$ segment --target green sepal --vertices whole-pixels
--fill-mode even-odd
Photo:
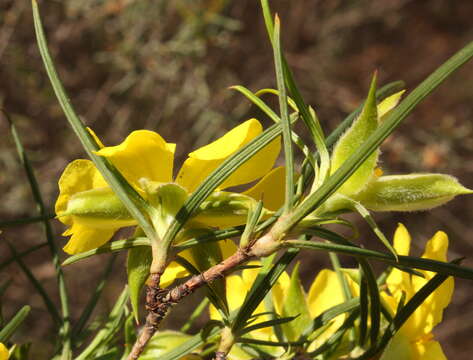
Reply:
[[[148,201],[151,206],[150,215],[152,222],[160,238],[162,238],[166,232],[169,226],[175,219],[176,215],[188,198],[188,194],[186,190],[178,184],[172,183],[158,183],[142,178],[140,182],[141,187],[145,190],[148,196]]]
[[[165,330],[167,331],[158,332],[153,336],[145,348],[145,349],[138,359],[143,360],[151,360],[160,359],[162,355],[163,355],[170,351],[179,347],[188,340],[193,337],[192,336],[182,333],[175,331]],[[185,360],[195,360],[202,359],[199,355],[195,354],[188,354],[178,359]]]
[[[150,274],[150,268],[152,261],[152,251],[150,246],[140,246],[131,249],[128,251],[127,264],[127,269],[128,281],[130,296],[130,300],[134,317],[137,323],[139,322],[139,301],[142,290]]]
[[[246,195],[229,192],[220,191],[212,194],[202,203],[192,220],[193,223],[203,224],[207,226],[216,227],[228,227],[240,225],[246,223],[248,213],[251,208],[256,208],[257,204],[256,200]],[[261,218],[264,218],[273,213],[263,208],[261,212]]]
[[[464,187],[453,177],[449,175],[439,174],[412,174],[408,175],[403,175],[383,176],[376,179],[369,184],[356,198],[362,205],[371,210],[376,211],[412,211],[427,210],[442,205],[451,200],[457,195],[473,193],[473,191]]]
[[[378,124],[378,120],[376,100],[376,74],[374,75],[366,101],[360,114],[347,131],[339,139],[334,148],[331,161],[331,175],[342,166],[342,165],[353,153],[357,152],[359,148],[365,141],[377,128]],[[368,158],[339,189],[338,192],[346,195],[350,195],[358,193],[366,185],[373,175],[373,171],[379,155],[379,148]]]
[[[281,327],[285,336],[287,337],[288,341],[297,341],[306,328],[311,324],[311,319],[305,293],[300,280],[299,271],[299,263],[297,263],[292,272],[290,281],[290,285],[285,297],[281,315],[284,317],[298,316],[295,319],[288,323],[281,324]]]
[[[85,191],[74,194],[68,201],[66,211],[57,214],[59,217],[66,216],[73,216],[82,223],[89,224],[94,227],[103,227],[130,226],[136,224],[136,222],[121,201],[115,194],[112,189],[108,188],[98,188]]]

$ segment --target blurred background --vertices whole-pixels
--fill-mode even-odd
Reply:
[[[82,0],[42,0],[40,8],[51,51],[64,84],[77,111],[107,145],[118,144],[131,130],[144,128],[158,131],[167,141],[178,143],[176,168],[189,151],[214,139],[243,120],[256,115],[269,124],[242,96],[227,88],[238,83],[254,90],[275,85],[272,59],[258,0]],[[426,2],[407,0],[318,0],[274,1],[270,5],[281,16],[284,49],[299,86],[307,102],[315,107],[327,133],[360,104],[367,92],[371,75],[377,68],[381,84],[403,79],[408,90],[412,89],[446,59],[472,39],[473,1],[433,0]],[[35,170],[46,202],[52,209],[57,195],[57,180],[68,161],[86,156],[66,121],[46,76],[35,41],[30,4],[26,1],[3,0],[0,4],[0,107],[6,110],[15,122]],[[381,165],[385,173],[442,172],[454,175],[467,187],[473,188],[473,66],[471,62],[452,76],[414,112],[384,145]],[[466,256],[465,265],[473,266],[473,197],[460,197],[443,207],[427,213],[375,215],[382,229],[390,238],[398,222],[403,222],[413,234],[413,253],[420,255],[426,241],[438,228],[446,231],[451,238],[450,259]],[[2,299],[4,317],[8,318],[24,303],[34,307],[27,323],[15,337],[20,342],[33,341],[37,359],[49,351],[48,345],[54,336],[53,326],[41,300],[17,265],[13,264],[1,270],[0,280],[12,279],[12,284]],[[37,215],[27,180],[18,159],[6,122],[0,123],[0,221],[8,221]],[[434,331],[449,358],[460,360],[472,359],[470,339],[473,329],[473,283],[457,279],[455,295],[442,324]],[[107,256],[91,258],[66,268],[67,281],[72,293],[73,317],[78,315],[104,268]],[[2,238],[12,242],[19,251],[45,241],[40,224],[3,227]],[[48,251],[43,249],[25,258],[43,284],[57,298],[55,278]],[[126,280],[123,253],[115,262],[113,274],[98,312],[109,309]],[[319,268],[329,264],[323,253],[304,254],[303,275],[308,285]],[[368,247],[376,240],[364,223],[351,216],[363,235],[360,241]],[[178,328],[185,316],[185,311],[168,319],[168,326]],[[0,241],[0,262],[10,257],[9,249]],[[63,245],[62,226],[55,221],[58,247]]]

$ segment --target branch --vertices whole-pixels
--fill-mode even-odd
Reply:
[[[234,254],[220,263],[212,267],[200,274],[192,277],[185,282],[169,290],[159,288],[159,281],[161,274],[151,274],[151,282],[147,289],[146,306],[148,313],[144,327],[133,347],[131,352],[126,360],[137,360],[140,355],[151,338],[158,329],[161,322],[164,318],[171,307],[196,290],[201,287],[212,282],[217,279],[222,277],[231,272],[240,265],[247,262],[255,256],[259,256],[262,252],[259,246],[252,249],[240,249]],[[260,244],[260,240],[255,245]],[[267,235],[260,239],[264,239]]]

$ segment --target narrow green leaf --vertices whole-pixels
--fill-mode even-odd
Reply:
[[[58,311],[56,306],[52,300],[39,280],[35,276],[21,258],[18,257],[16,250],[12,244],[7,241],[7,244],[16,262],[44,301],[45,305],[53,320],[58,326],[62,326],[62,319]]]
[[[0,228],[3,228],[15,226],[20,226],[33,223],[42,222],[46,220],[50,220],[55,218],[56,216],[57,215],[48,212],[45,216],[33,216],[25,218],[15,219],[12,220],[0,221]]]
[[[262,214],[263,206],[263,201],[259,201],[257,204],[251,207],[248,213],[248,216],[244,231],[240,238],[239,247],[242,248],[246,247],[253,239],[254,234],[256,226],[260,219]]]
[[[282,342],[268,341],[250,338],[246,338],[242,337],[244,338],[237,338],[236,341],[237,343],[248,344],[260,345],[267,346],[281,347],[288,346],[302,346],[306,343],[305,341],[287,342]]]
[[[265,88],[259,90],[254,93],[254,96],[258,97],[258,98],[265,94],[272,94],[277,96],[278,98],[279,96],[279,91],[274,89],[269,88]],[[287,100],[287,103],[291,108],[294,112],[299,112],[299,109],[298,109],[296,104],[293,99],[288,96],[286,96]]]
[[[105,269],[103,274],[92,295],[83,310],[79,319],[75,325],[72,332],[76,337],[81,335],[85,325],[89,319],[99,300],[102,294],[108,278],[112,271],[114,262],[116,258],[116,255],[112,255]]]
[[[272,43],[273,47],[275,68],[277,84],[279,92],[279,100],[283,138],[285,161],[286,180],[285,183],[285,200],[283,214],[287,214],[292,208],[294,204],[294,158],[292,146],[292,137],[291,124],[289,118],[288,112],[286,90],[284,81],[286,77],[282,65],[282,58],[280,36],[280,22],[278,17],[276,16]]]
[[[365,220],[382,243],[393,255],[397,259],[398,255],[397,255],[396,251],[384,234],[378,226],[374,219],[366,208],[361,204],[355,201],[354,200],[353,205],[356,210]]]
[[[145,232],[150,239],[156,239],[156,234],[151,224],[143,213],[143,209],[147,209],[148,206],[144,199],[132,188],[118,171],[105,158],[98,156],[94,153],[99,147],[95,140],[91,135],[75,112],[63,86],[55,69],[54,64],[49,52],[47,43],[42,24],[38,6],[36,0],[32,0],[32,4],[34,23],[38,46],[47,72],[57,98],[70,124],[83,146],[88,155],[91,159],[104,178]]]
[[[170,350],[180,349],[181,346],[193,338],[189,335],[174,331],[167,330],[158,332],[153,336],[147,345],[145,349],[138,359],[143,360],[154,360],[159,359]],[[189,360],[192,360],[193,358],[189,356]]]
[[[126,304],[128,300],[129,296],[128,288],[126,287],[119,296],[110,313],[107,320],[102,329],[98,331],[91,343],[73,360],[86,360],[91,359],[98,349],[106,344],[115,338],[117,332],[120,330],[125,319]]]
[[[302,116],[302,118],[310,133],[311,137],[315,142],[319,152],[321,153],[322,162],[321,167],[324,173],[329,168],[329,164],[324,160],[328,160],[328,152],[324,144],[325,140],[323,132],[319,122],[315,115],[315,112],[311,112],[309,107],[306,104],[298,89],[292,73],[283,54],[281,54],[281,66],[283,70],[284,80],[289,93],[294,100]],[[261,0],[262,9],[265,22],[270,41],[274,48],[276,39],[274,35],[275,30],[270,9],[267,0]]]
[[[101,247],[68,257],[62,264],[64,266],[71,264],[98,254],[102,254],[114,252],[119,252],[128,249],[143,246],[151,246],[151,243],[149,239],[144,237],[133,238],[113,241],[106,244]],[[172,248],[173,253],[177,253],[202,243],[218,241],[232,237],[241,235],[243,231],[243,227],[237,227],[221,230],[217,230],[211,233],[191,239],[180,242]]]
[[[337,331],[332,335],[330,337],[325,343],[320,346],[314,351],[308,354],[313,358],[320,354],[324,354],[329,352],[332,348],[337,346],[341,341],[346,331],[350,329],[359,315],[359,310],[355,309],[347,318]]]
[[[31,307],[25,304],[15,315],[0,331],[0,343],[7,343],[7,342],[17,329],[23,322],[29,314]]]
[[[341,270],[341,267],[339,259],[336,253],[329,253],[330,260],[333,268],[337,276],[337,278],[343,291],[344,299],[346,301],[350,300],[353,297],[350,290],[348,282],[345,276]]]
[[[42,243],[38,244],[31,247],[30,248],[19,253],[17,253],[17,258],[22,258],[38,250],[43,248],[48,245],[47,241]],[[9,265],[15,262],[15,257],[11,257],[6,260],[0,263],[0,271],[2,270]]]
[[[24,167],[31,190],[38,209],[39,214],[43,219],[44,231],[54,267],[59,288],[59,293],[61,305],[62,317],[61,319],[62,323],[62,337],[63,335],[62,346],[63,351],[62,354],[64,359],[70,358],[72,355],[70,348],[70,335],[71,327],[70,320],[69,301],[63,272],[61,267],[57,248],[54,240],[55,236],[47,215],[48,211],[44,203],[38,183],[32,166],[27,155],[13,121],[9,118],[8,114],[4,113],[9,123],[11,132],[21,163]]]
[[[186,341],[182,343],[177,347],[169,351],[164,354],[160,355],[159,360],[177,360],[181,359],[186,355],[190,353],[205,344],[211,343],[217,339],[220,333],[221,329],[216,327],[214,327],[205,337],[200,333],[193,336]]]
[[[360,300],[358,296],[349,300],[343,303],[334,306],[328,309],[322,313],[312,320],[311,324],[308,326],[304,332],[304,335],[308,336],[327,324],[338,316],[347,312],[350,312],[356,309],[360,306]]]
[[[369,298],[369,303],[370,325],[370,336],[371,344],[373,347],[376,342],[379,334],[380,326],[380,320],[381,306],[380,293],[373,270],[369,262],[364,259],[359,260],[362,271],[363,277],[367,287]]]
[[[147,246],[134,247],[128,251],[127,262],[127,269],[128,283],[130,294],[130,300],[132,307],[132,311],[136,322],[139,323],[139,301],[142,290],[149,276],[152,259],[152,252],[151,247]]]
[[[360,279],[359,289],[360,293],[360,321],[359,330],[360,334],[359,337],[358,342],[361,347],[365,344],[368,325],[368,319],[369,299],[367,282],[364,276],[363,277],[363,272],[360,272],[362,275]]]
[[[290,249],[284,253],[273,265],[274,256],[270,256],[264,259],[263,260],[263,266],[260,271],[251,288],[247,294],[244,302],[232,323],[232,328],[233,332],[237,332],[244,327],[247,321],[272,287],[276,282],[279,277],[298,253],[298,250]]]
[[[129,314],[125,322],[124,327],[124,345],[123,354],[121,358],[121,360],[126,360],[137,338],[137,331],[135,327],[135,319],[133,315],[134,314]]]
[[[333,244],[322,242],[298,240],[289,240],[284,242],[284,246],[288,247],[301,248],[323,251],[332,251],[341,254],[358,257],[358,256],[366,258],[381,261],[393,265],[393,266],[399,264],[407,267],[430,271],[461,278],[473,280],[473,269],[471,268],[450,263],[438,261],[430,259],[398,255],[398,263],[392,254],[352,246],[337,244]]]
[[[181,328],[180,331],[184,333],[186,333],[191,327],[194,322],[202,313],[208,306],[209,304],[209,300],[208,298],[204,298],[201,302],[195,309],[189,317],[186,322]]]
[[[243,335],[252,331],[283,324],[286,324],[296,319],[299,316],[294,316],[290,317],[276,318],[249,326],[241,330],[238,334],[239,336]]]
[[[270,89],[264,89],[260,90],[253,94],[251,91],[244,87],[239,85],[237,86],[233,86],[230,88],[236,90],[241,93],[257,106],[272,120],[276,123],[280,123],[280,119],[276,113],[258,97],[266,93],[271,93],[279,96],[279,91]],[[297,145],[311,165],[315,169],[317,169],[316,164],[315,158],[311,151],[308,147],[299,136],[299,135],[292,130],[292,141]],[[287,97],[289,105],[298,111],[297,106],[293,101],[293,100]],[[290,115],[290,122],[293,123],[297,120],[298,114],[296,113]]]

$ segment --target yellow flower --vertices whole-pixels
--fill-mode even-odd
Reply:
[[[71,162],[65,169],[59,181],[60,192],[55,209],[61,222],[70,226],[63,235],[71,237],[63,250],[70,254],[80,253],[100,246],[107,242],[119,228],[137,224],[126,212],[112,212],[107,215],[107,201],[117,201],[106,182],[91,161],[81,159]],[[175,144],[168,143],[157,133],[146,130],[133,131],[120,145],[102,148],[96,153],[108,159],[134,188],[143,195],[144,193],[139,181],[144,178],[154,183],[173,183],[173,164]],[[233,129],[217,140],[190,153],[178,173],[174,181],[189,193],[193,192],[202,181],[226,159],[262,132],[262,127],[258,120],[251,119]],[[263,197],[265,209],[276,210],[283,203],[284,171],[281,167],[272,169],[280,151],[280,139],[276,138],[247,161],[219,186],[218,191],[234,186],[246,184],[261,179],[258,183],[242,194],[259,200]],[[81,205],[85,195],[94,193],[95,206],[103,205],[103,215],[83,216],[71,215],[67,212],[68,207]],[[206,223],[207,226],[230,226],[235,224],[235,219],[223,220],[216,223]]]
[[[446,359],[439,342],[435,341],[432,331],[435,326],[442,321],[443,311],[450,302],[454,288],[454,279],[450,277],[439,287],[420,305],[396,334],[385,349],[380,360],[392,360],[401,358],[407,360],[441,360]],[[394,268],[387,279],[387,283],[390,294],[382,293],[383,298],[394,314],[404,292],[406,302],[436,274],[428,271],[421,271],[425,278],[414,276]],[[427,243],[422,257],[442,261],[447,260],[448,238],[444,232],[438,231]],[[397,228],[394,238],[394,247],[399,255],[409,255],[411,238],[406,228],[401,223]]]
[[[0,360],[8,360],[9,356],[9,352],[5,345],[2,343],[0,343]]]
[[[345,301],[342,288],[334,271],[324,269],[318,273],[311,286],[307,295],[302,288],[300,294],[304,299],[299,299],[301,303],[305,303],[306,309],[288,307],[287,304],[297,303],[297,291],[291,288],[291,277],[284,271],[271,290],[275,313],[282,317],[298,317],[292,322],[283,325],[282,330],[289,341],[298,341],[308,324],[303,322],[295,325],[293,323],[304,317],[303,313],[308,312],[310,321],[328,309]],[[231,275],[226,277],[227,297],[230,311],[235,311],[242,306],[246,296],[258,274],[259,268],[244,269],[240,275]],[[331,325],[309,346],[309,351],[313,350],[331,336],[342,324],[345,318],[343,314],[333,319]],[[251,331],[246,337],[252,337],[259,340],[272,341],[277,342],[278,340],[271,327]],[[251,359],[252,357],[245,357],[241,348],[234,346],[229,354],[229,360],[242,360]],[[279,356],[286,351],[282,348],[263,346],[262,349],[274,356]],[[221,319],[220,315],[215,307],[210,306],[210,319]],[[257,314],[264,313],[268,311],[263,302],[261,302],[253,313]],[[257,323],[269,320],[268,315],[258,317]],[[348,281],[354,292],[357,292],[353,281],[347,277]],[[259,265],[259,262],[253,262],[249,265]],[[290,329],[284,325],[290,325]]]

